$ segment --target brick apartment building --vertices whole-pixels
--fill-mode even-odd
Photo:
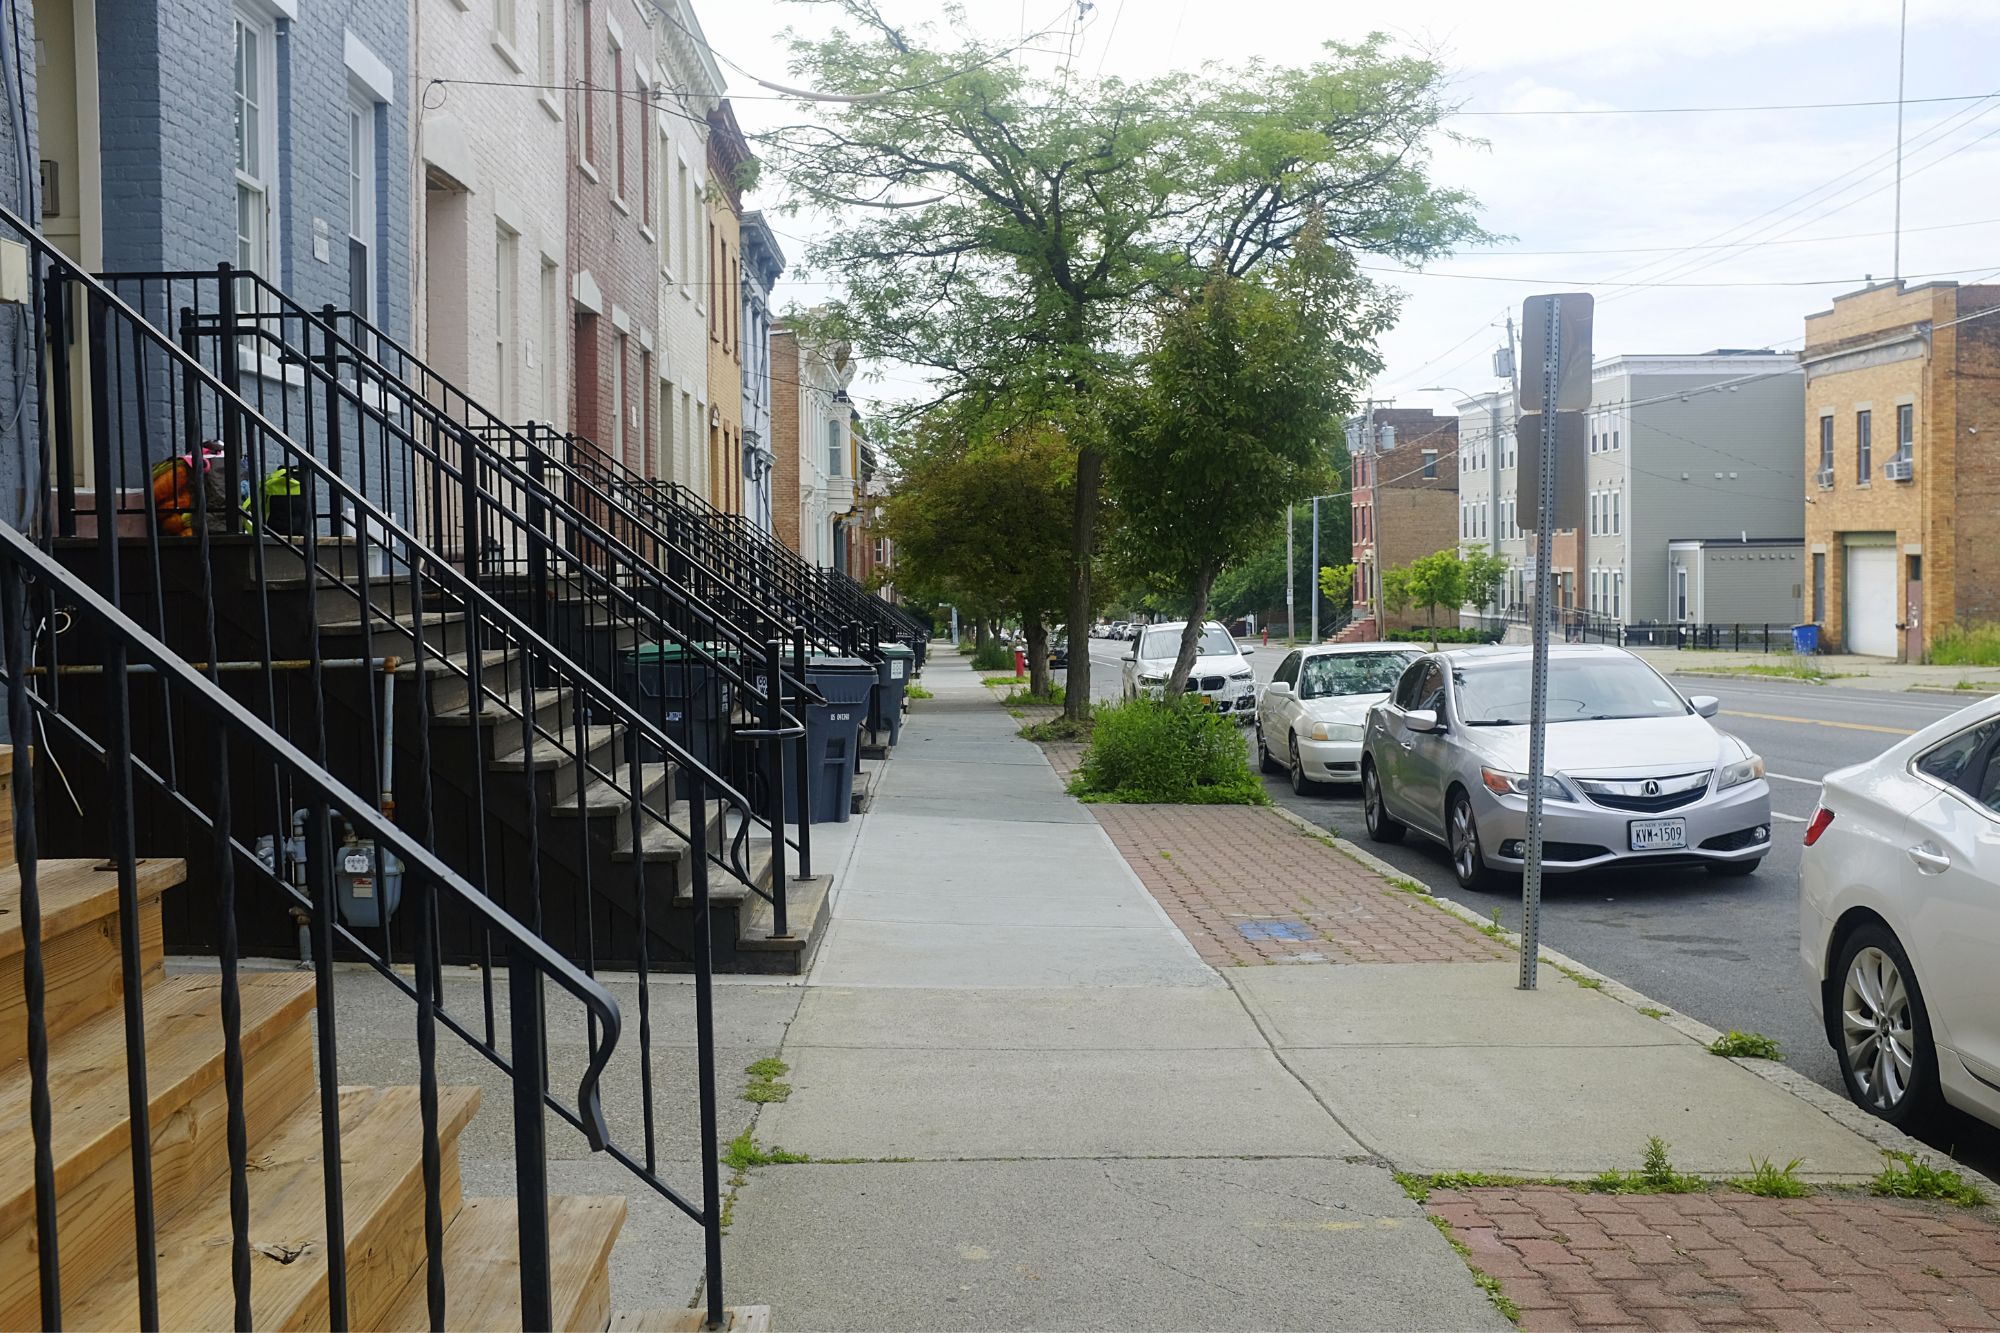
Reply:
[[[1947,281],[1912,287],[1894,281],[1847,294],[1805,320],[1805,526],[1809,562],[1807,618],[1821,626],[1823,641],[1844,651],[1921,661],[1938,634],[1952,625],[2000,621],[2000,311],[2000,285],[1963,286]]]
[[[652,475],[661,471],[652,446],[658,287],[656,140],[651,91],[654,81],[654,11],[639,0],[581,0],[570,7],[566,115],[570,118],[567,246],[571,292],[573,390],[570,427],[634,470]]]
[[[1422,409],[1381,408],[1349,420],[1347,427],[1352,474],[1352,561],[1354,565],[1354,637],[1380,638],[1389,630],[1426,624],[1425,610],[1413,606],[1396,613],[1381,606],[1382,573],[1440,550],[1454,549],[1458,535],[1458,419]]]
[[[709,262],[707,386],[710,405],[708,447],[709,502],[727,513],[745,513],[745,463],[742,446],[743,412],[742,390],[743,364],[742,216],[741,173],[752,161],[746,141],[726,100],[708,116],[707,163],[711,187],[707,209],[707,238]]]

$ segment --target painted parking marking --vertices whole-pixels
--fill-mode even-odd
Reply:
[[[1765,775],[1767,779],[1775,779],[1815,787],[1819,787],[1824,784],[1821,780],[1805,778],[1769,772],[1767,771]]]
[[[1736,717],[1804,725],[1811,725],[1903,736],[1915,735],[1914,730],[1870,724],[1735,710],[1723,710],[1723,715]]]
[[[1771,811],[1771,817],[1775,820],[1802,824],[1810,822],[1808,818],[1775,811]]]

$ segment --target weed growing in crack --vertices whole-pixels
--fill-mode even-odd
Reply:
[[[1585,1182],[1585,1189],[1598,1193],[1702,1193],[1709,1187],[1700,1177],[1676,1172],[1669,1156],[1670,1145],[1657,1136],[1650,1136],[1640,1169],[1636,1172],[1626,1172],[1615,1169],[1608,1170]]]
[[[1711,1054],[1727,1057],[1778,1060],[1782,1058],[1778,1043],[1773,1039],[1760,1033],[1746,1033],[1732,1029],[1709,1046]]]
[[[772,1165],[805,1163],[811,1160],[808,1154],[790,1152],[776,1147],[765,1148],[756,1143],[751,1129],[746,1127],[740,1134],[730,1141],[722,1157],[723,1163],[739,1174],[753,1167]]]
[[[1466,1264],[1471,1279],[1499,1312],[1513,1323],[1518,1324],[1521,1316],[1520,1307],[1505,1295],[1500,1281],[1471,1262],[1471,1251],[1455,1234],[1451,1225],[1445,1218],[1435,1215],[1428,1215],[1429,1219],[1447,1242]]]
[[[1751,1161],[1751,1176],[1729,1181],[1736,1188],[1750,1194],[1776,1198],[1800,1198],[1814,1193],[1811,1185],[1797,1178],[1796,1171],[1804,1159],[1794,1158],[1781,1169],[1768,1159],[1757,1159],[1753,1157]]]
[[[788,1099],[793,1090],[789,1083],[781,1081],[782,1075],[789,1072],[789,1065],[776,1057],[766,1057],[746,1066],[745,1073],[750,1077],[740,1098],[754,1103],[763,1104],[782,1102]]]
[[[1982,1189],[1965,1181],[1958,1171],[1937,1167],[1910,1154],[1884,1150],[1885,1167],[1869,1184],[1870,1193],[1883,1197],[1942,1200],[1966,1207],[1980,1206],[1988,1201]]]

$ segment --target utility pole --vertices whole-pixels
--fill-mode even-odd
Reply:
[[[1311,578],[1308,591],[1310,602],[1310,643],[1319,643],[1319,600],[1318,575],[1321,564],[1319,546],[1319,504],[1321,497],[1316,495],[1312,497],[1311,568]]]
[[[1902,209],[1904,99],[1905,95],[1905,58],[1907,31],[1907,0],[1902,0],[1900,8],[1895,180],[1894,234],[1892,275],[1895,280],[1900,281],[1900,244]]]
[[[1287,615],[1286,634],[1288,641],[1296,641],[1294,546],[1294,506],[1288,502],[1286,517],[1286,605]]]

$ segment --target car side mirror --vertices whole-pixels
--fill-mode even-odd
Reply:
[[[1136,652],[1127,652],[1122,660],[1130,662],[1136,660]]]
[[[1264,686],[1265,694],[1274,697],[1289,697],[1292,692],[1290,685],[1282,681],[1274,681]]]
[[[1689,698],[1688,702],[1698,715],[1704,718],[1713,718],[1720,712],[1720,701],[1718,697],[1706,695],[1697,695]]]
[[[1407,731],[1422,733],[1433,733],[1443,730],[1439,715],[1435,710],[1412,710],[1404,714],[1404,726]]]
[[[1238,651],[1243,655],[1247,656],[1255,652],[1255,645],[1239,645]]]

